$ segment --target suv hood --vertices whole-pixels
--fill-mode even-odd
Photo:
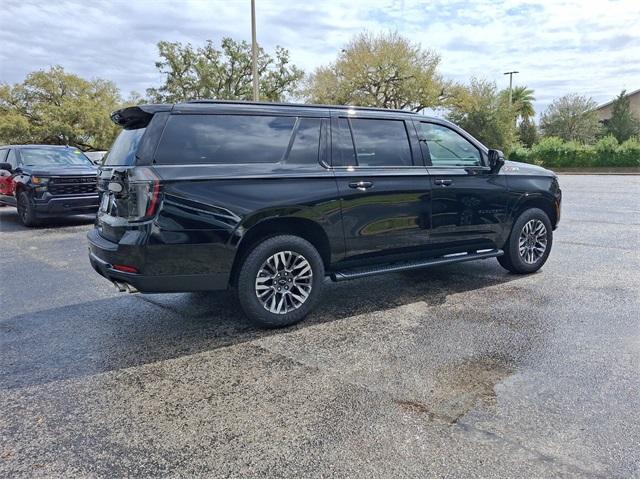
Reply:
[[[525,175],[546,176],[553,177],[558,176],[552,171],[544,168],[540,166],[531,164],[518,162],[507,160],[504,165],[500,170],[500,174],[517,175]]]
[[[27,172],[33,175],[40,176],[96,176],[98,172],[97,167],[87,166],[60,166],[53,165],[49,166],[43,166],[23,167],[23,171]]]

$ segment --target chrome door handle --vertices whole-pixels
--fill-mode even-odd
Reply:
[[[363,191],[373,186],[373,183],[369,181],[360,181],[356,182],[352,182],[348,184],[350,188],[357,189]]]
[[[448,186],[452,184],[453,183],[451,179],[435,179],[434,182],[437,185]]]

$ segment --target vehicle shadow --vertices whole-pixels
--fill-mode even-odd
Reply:
[[[474,265],[452,265],[417,271],[368,278],[340,284],[328,284],[321,304],[305,321],[293,327],[277,330],[263,330],[253,327],[243,316],[233,294],[229,292],[162,295],[124,295],[20,315],[0,321],[0,390],[48,383],[52,381],[81,377],[200,353],[273,335],[284,334],[297,330],[418,302],[436,306],[445,302],[449,295],[471,291],[509,282],[518,278],[503,271],[493,262],[481,262]]]
[[[95,221],[95,215],[81,215],[66,217],[42,218],[36,226],[30,227],[25,227],[20,221],[16,209],[12,207],[4,207],[0,209],[0,232],[11,232],[46,229],[48,228],[69,227],[91,224]]]

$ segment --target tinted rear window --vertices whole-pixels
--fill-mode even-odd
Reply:
[[[321,120],[316,118],[300,118],[293,143],[286,159],[286,164],[310,164],[317,163],[319,159],[319,151]]]
[[[350,119],[356,151],[357,162],[359,166],[412,166],[412,156],[407,132],[403,121],[399,120],[365,119]]]
[[[296,120],[296,117],[267,116],[218,115],[172,115],[168,120],[155,156],[155,162],[161,164],[190,164],[207,163],[212,164],[273,163],[280,162],[287,151]]]
[[[119,166],[134,165],[136,155],[140,141],[146,130],[146,128],[140,128],[138,129],[125,129],[121,131],[108,152],[104,160],[104,165],[113,166]]]

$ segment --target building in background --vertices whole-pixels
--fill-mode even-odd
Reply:
[[[626,94],[630,101],[630,109],[633,116],[640,119],[640,89],[635,90]],[[595,111],[598,113],[598,117],[600,122],[604,123],[611,118],[614,99],[597,107]]]

